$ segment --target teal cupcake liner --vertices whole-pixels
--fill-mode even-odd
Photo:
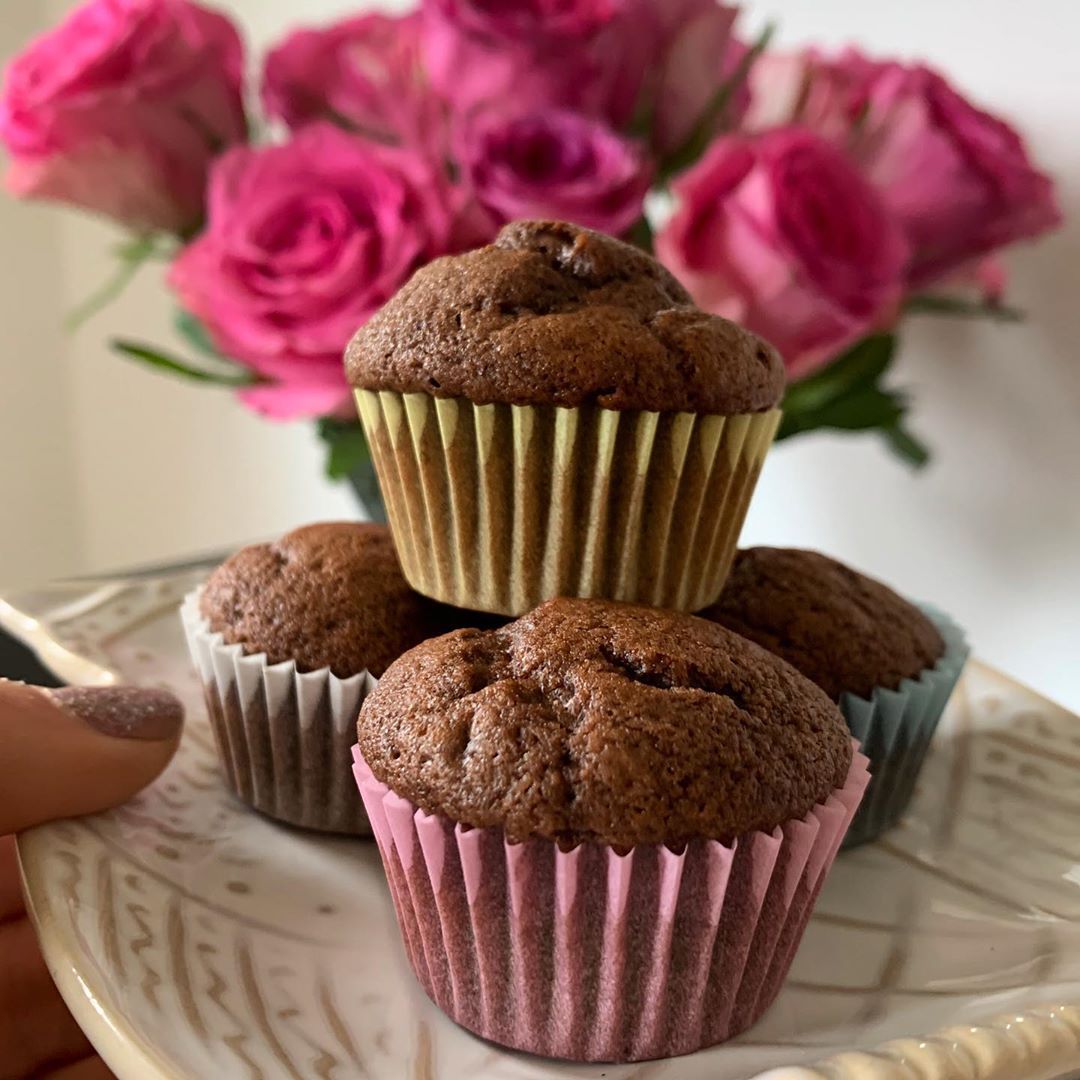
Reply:
[[[936,626],[945,642],[945,651],[934,667],[925,669],[918,678],[903,680],[897,689],[877,688],[869,699],[845,692],[840,699],[840,708],[854,737],[859,740],[862,752],[870,759],[871,779],[865,795],[842,845],[846,849],[874,840],[897,823],[907,808],[935,731],[970,652],[964,631],[944,613],[930,605],[920,605],[922,611]]]

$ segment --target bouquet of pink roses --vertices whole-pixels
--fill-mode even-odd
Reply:
[[[424,261],[487,241],[504,221],[524,217],[565,219],[629,238],[655,251],[706,309],[731,317],[772,341],[785,357],[791,379],[780,437],[823,427],[881,431],[899,453],[918,463],[926,452],[904,425],[905,397],[883,383],[902,315],[915,309],[1006,315],[999,250],[1054,228],[1060,221],[1051,181],[1033,165],[1018,134],[927,68],[857,53],[773,52],[766,33],[750,44],[736,33],[736,9],[710,0],[426,0],[408,15],[365,14],[324,29],[299,29],[271,51],[263,66],[260,105],[278,134],[255,142],[243,98],[244,50],[229,20],[189,0],[91,0],[10,63],[0,108],[0,133],[11,155],[6,184],[15,195],[59,200],[110,215],[133,233],[121,251],[123,277],[146,258],[167,257],[180,312],[177,324],[201,359],[196,363],[129,340],[113,342],[120,352],[182,375],[234,387],[243,404],[272,418],[318,417],[336,475],[352,472],[367,459],[360,426],[352,420],[340,356],[349,337]]]

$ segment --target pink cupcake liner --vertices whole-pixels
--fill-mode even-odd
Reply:
[[[621,855],[604,845],[583,844],[566,853],[545,839],[509,844],[500,828],[473,829],[422,810],[378,781],[354,746],[354,773],[385,867],[409,962],[429,997],[458,1024],[491,1041],[539,1055],[581,1061],[625,1062],[686,1054],[732,1037],[753,1024],[774,1000],[786,976],[818,894],[868,782],[867,759],[856,750],[846,783],[800,820],[744,836],[729,844],[695,839],[679,854],[662,845],[640,845]]]

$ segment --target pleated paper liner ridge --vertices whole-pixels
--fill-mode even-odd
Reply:
[[[295,826],[327,832],[371,836],[371,830],[356,791],[351,769],[351,748],[356,738],[356,721],[362,701],[378,682],[368,671],[340,680],[327,667],[313,672],[297,672],[294,661],[269,665],[264,654],[246,655],[241,644],[226,645],[221,634],[212,632],[199,611],[198,590],[187,596],[180,611],[189,650],[201,682],[215,740],[228,786],[240,800],[267,816]]]
[[[780,410],[732,416],[579,408],[484,405],[427,395],[357,390],[356,396],[405,576],[416,591],[458,607],[518,616],[553,596],[603,597],[692,612],[715,602],[724,584],[759,471],[779,422]]]
[[[846,783],[800,820],[741,837],[730,844],[695,839],[678,853],[663,845],[640,845],[623,854],[600,844],[582,844],[567,852],[545,839],[511,845],[498,828],[467,829],[440,815],[430,815],[376,780],[356,748],[355,774],[379,847],[410,965],[430,998],[461,1026],[497,1043],[541,1055],[580,1061],[631,1061],[686,1054],[732,1037],[753,1024],[774,1000],[786,976],[818,894],[868,781],[866,759],[856,751]]]
[[[899,822],[911,799],[934,734],[970,652],[963,629],[944,613],[929,605],[921,605],[924,614],[934,622],[945,643],[945,652],[932,667],[926,669],[916,678],[904,679],[896,689],[877,688],[868,699],[848,693],[841,696],[840,707],[851,731],[870,761],[871,780],[865,796],[844,842],[845,849],[872,841]]]

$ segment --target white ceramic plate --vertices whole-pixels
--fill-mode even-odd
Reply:
[[[277,826],[245,810],[224,790],[200,696],[183,647],[176,607],[199,575],[188,571],[166,577],[45,590],[0,601],[0,621],[32,644],[61,677],[77,682],[123,680],[174,687],[190,710],[181,752],[161,779],[132,803],[111,813],[34,829],[18,841],[27,893],[48,962],[69,1006],[121,1080],[173,1077],[315,1078],[389,1080],[533,1080],[573,1077],[618,1080],[736,1080],[765,1073],[773,1080],[1033,1080],[1080,1075],[1080,1041],[1080,719],[980,663],[972,662],[943,725],[907,820],[881,843],[841,856],[827,883],[784,992],[761,1023],[733,1043],[686,1058],[627,1066],[579,1066],[507,1053],[456,1028],[422,995],[406,965],[375,849],[372,843],[319,839]]]

